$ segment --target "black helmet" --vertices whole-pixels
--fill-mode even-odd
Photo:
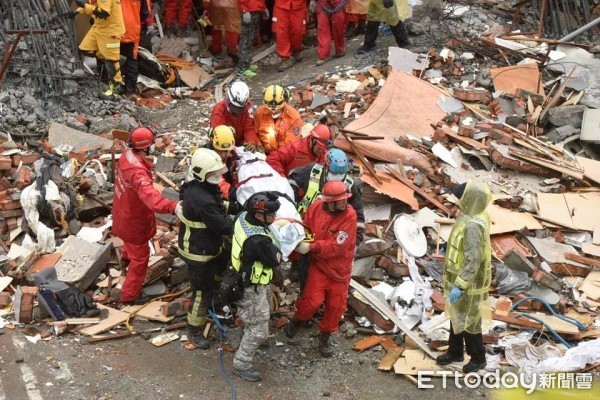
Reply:
[[[253,195],[247,200],[246,207],[246,211],[252,215],[255,213],[260,213],[265,214],[276,213],[280,206],[280,204],[276,195],[272,193],[266,192],[260,192]]]

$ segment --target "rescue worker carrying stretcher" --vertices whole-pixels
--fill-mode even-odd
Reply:
[[[237,155],[235,145],[235,131],[232,126],[221,125],[210,129],[209,134],[210,141],[207,147],[217,153],[225,165],[227,169],[223,175],[221,180],[218,185],[224,199],[231,203],[236,203],[237,177],[237,165],[236,167]]]
[[[339,322],[345,310],[355,249],[357,218],[355,211],[347,201],[352,195],[347,185],[341,181],[329,181],[324,185],[322,199],[317,200],[309,207],[304,222],[314,236],[312,243],[302,242],[295,248],[298,253],[310,255],[310,266],[306,286],[296,304],[296,315],[288,324],[285,329],[286,335],[291,338],[295,336],[302,323],[310,320],[324,302],[325,306],[324,314],[320,323],[319,350],[323,357],[330,357],[334,354],[330,341],[331,333],[337,332]]]
[[[475,372],[486,367],[486,359],[482,333],[491,327],[491,309],[488,292],[491,279],[490,221],[486,209],[492,199],[490,190],[486,183],[470,181],[465,185],[460,185],[455,191],[455,195],[460,199],[459,206],[462,213],[456,220],[448,240],[442,281],[446,300],[445,309],[450,318],[450,334],[448,351],[436,359],[437,364],[444,365],[464,361],[464,347],[471,358],[463,367],[463,373]]]
[[[215,278],[221,275],[227,265],[229,257],[229,252],[224,250],[224,236],[233,235],[233,217],[228,216],[228,210],[222,199],[221,193],[218,185],[227,169],[220,156],[210,149],[201,148],[194,151],[189,171],[193,179],[181,187],[182,212],[179,216],[180,226],[178,239],[179,255],[186,263],[188,267],[190,283],[192,288],[192,294],[187,316],[187,324],[188,338],[193,344],[202,349],[209,349],[210,343],[203,335],[209,308],[213,300],[215,289]]]
[[[282,257],[281,253],[270,233],[269,226],[274,222],[276,213],[280,206],[277,196],[268,192],[260,192],[251,196],[247,201],[245,207],[246,211],[241,213],[235,221],[231,257],[231,267],[242,275],[245,289],[241,300],[237,301],[238,315],[244,323],[243,335],[233,361],[233,372],[244,380],[253,382],[261,380],[261,374],[253,368],[253,361],[255,353],[261,343],[268,337],[268,323],[270,316],[270,300],[268,296],[272,293],[267,288],[272,280],[275,268],[279,267]]]

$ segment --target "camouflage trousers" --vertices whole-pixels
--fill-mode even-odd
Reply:
[[[259,27],[260,19],[263,14],[261,11],[250,11],[251,19],[250,23],[244,23],[242,19],[241,30],[238,45],[238,50],[239,60],[236,68],[240,71],[244,71],[250,67],[252,59],[252,50],[255,37]]]
[[[244,298],[237,303],[239,316],[244,323],[244,332],[238,349],[234,357],[233,365],[235,369],[247,370],[252,368],[253,359],[256,351],[262,342],[267,338],[268,332],[268,324],[270,316],[270,306],[267,297],[267,293],[272,293],[266,289],[268,285],[252,285],[244,290]]]

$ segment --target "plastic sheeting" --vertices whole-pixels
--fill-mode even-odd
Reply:
[[[53,230],[39,221],[39,213],[37,209],[37,203],[41,194],[36,188],[36,182],[22,190],[20,201],[24,211],[24,216],[30,227],[37,237],[37,243],[27,234],[23,241],[23,247],[39,253],[49,253],[54,251],[56,244]],[[45,186],[46,191],[45,200],[51,204],[53,210],[62,207],[65,211],[69,206],[69,204],[65,204],[65,200],[61,195],[57,186],[53,181],[49,181]]]
[[[577,371],[583,368],[588,364],[593,364],[600,363],[600,339],[596,339],[588,342],[580,342],[578,346],[567,350],[565,354],[562,356],[547,358],[542,361],[535,367],[534,372],[536,373],[551,372],[568,372]]]
[[[266,163],[266,156],[261,153],[252,153],[243,151],[243,148],[238,148],[238,179],[241,183],[236,192],[238,201],[242,206],[254,194],[260,192],[275,192],[280,194],[279,201],[281,205],[277,213],[277,219],[270,227],[278,245],[286,258],[305,237],[304,227],[298,221],[303,221],[294,204],[294,192],[286,178],[282,177]]]
[[[526,272],[512,270],[502,263],[498,262],[493,262],[494,270],[493,278],[491,283],[496,289],[499,294],[504,295],[517,295],[529,291],[533,285],[533,281],[528,276]]]

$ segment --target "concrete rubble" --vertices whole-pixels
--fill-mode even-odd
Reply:
[[[431,15],[415,17],[408,27],[413,36],[441,35],[448,40],[409,49],[390,49],[390,59],[378,59],[366,67],[326,73],[291,86],[290,104],[298,110],[306,124],[338,122],[350,131],[337,130],[336,146],[347,149],[355,162],[355,176],[363,183],[363,203],[376,206],[367,214],[366,239],[358,248],[346,314],[340,331],[347,339],[356,338],[355,350],[363,351],[380,346],[378,369],[413,376],[418,372],[406,367],[410,360],[444,352],[447,347],[449,325],[440,283],[447,237],[459,209],[451,188],[470,179],[485,179],[495,196],[488,211],[491,217],[494,279],[490,288],[495,326],[483,335],[490,357],[499,357],[499,365],[525,369],[517,344],[548,343],[559,346],[558,358],[586,343],[600,341],[600,156],[598,127],[593,141],[584,136],[585,120],[597,106],[583,86],[572,85],[572,69],[549,68],[568,55],[558,50],[558,34],[540,41],[527,32],[538,24],[537,14],[523,7],[519,27],[511,26],[514,2],[491,1],[467,7],[455,6],[438,12],[448,14],[447,24],[431,24]],[[84,97],[82,87],[98,86],[80,73],[70,53],[57,61],[65,76],[64,85],[83,96],[63,112],[58,97],[43,98],[26,71],[16,63],[0,88],[0,104],[4,109],[0,123],[0,318],[5,329],[21,329],[25,324],[39,323],[44,341],[66,333],[85,336],[89,344],[133,335],[131,330],[117,329],[134,317],[158,322],[167,330],[181,330],[189,303],[186,265],[176,255],[178,224],[172,216],[157,216],[158,233],[152,240],[152,256],[144,291],[160,295],[143,314],[140,310],[117,310],[108,305],[111,289],[120,287],[126,270],[121,258],[122,241],[110,233],[112,192],[115,163],[125,147],[126,138],[119,135],[144,121],[143,110],[149,107],[176,107],[173,97],[187,98],[206,111],[220,95],[216,79],[228,74],[203,65],[208,85],[175,91],[170,88],[148,89],[147,103],[103,102]],[[62,172],[63,180],[54,182],[58,193],[75,200],[54,210],[63,217],[46,223],[51,236],[45,245],[27,240],[29,210],[22,196],[52,159]],[[207,143],[205,131],[161,131],[151,153],[156,159],[156,183],[167,197],[178,198],[177,190],[186,173],[188,149]],[[71,284],[101,306],[100,318],[69,317],[57,322],[36,298],[35,273],[54,266],[61,281]],[[273,288],[279,304],[272,315],[272,330],[280,330],[292,315],[299,290],[287,264],[284,285]],[[396,118],[411,107],[407,103],[391,105],[409,87],[424,95],[418,113]],[[600,48],[583,34],[574,44],[562,43],[560,47],[576,48],[596,63]],[[410,219],[418,228],[414,234],[396,232],[395,219]],[[150,340],[155,346],[176,345],[177,333],[165,333]],[[382,103],[391,110],[377,115],[377,123],[388,123],[386,131],[365,124]],[[354,147],[347,147],[346,135],[353,131],[368,135]],[[193,43],[172,56],[193,59],[198,45]],[[598,82],[600,71],[592,69],[583,79]],[[82,255],[72,249],[88,242],[94,243]],[[402,81],[394,95],[386,98],[382,93]],[[240,322],[229,314],[221,322],[234,326]],[[588,371],[599,366],[587,364],[568,371]],[[67,31],[48,33],[63,41]],[[406,119],[418,119],[421,125],[405,125]],[[80,140],[93,134],[96,141]],[[516,336],[527,340],[511,342]]]

